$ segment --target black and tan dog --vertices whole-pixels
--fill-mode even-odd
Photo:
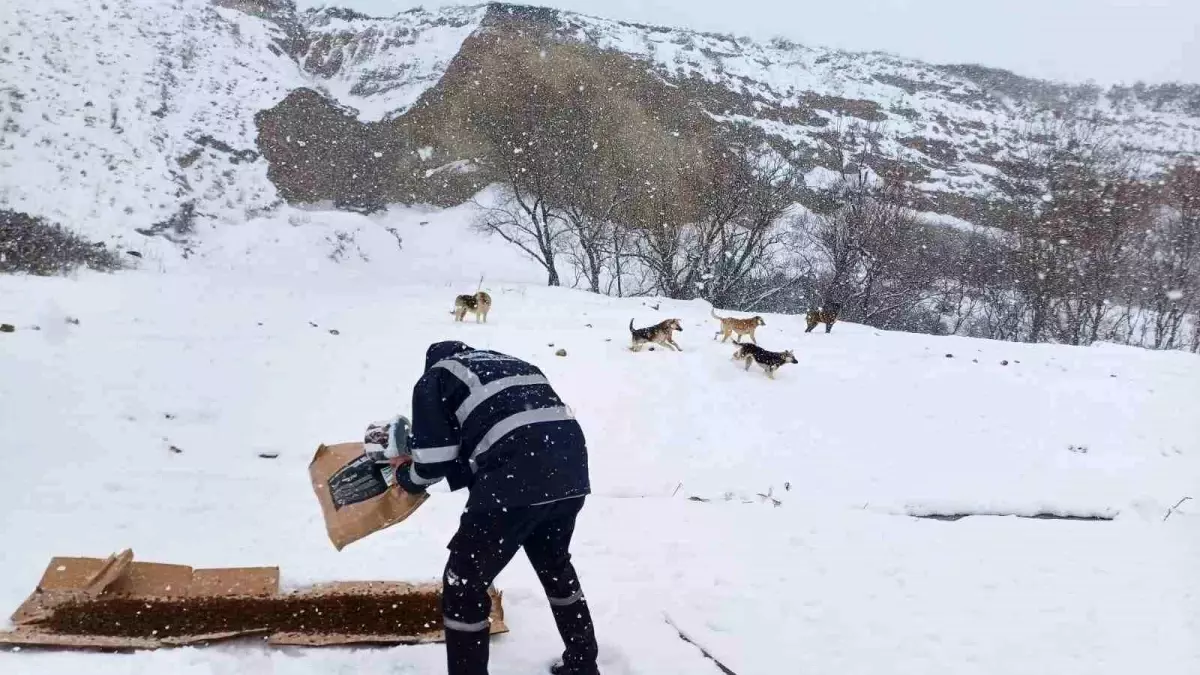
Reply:
[[[787,363],[796,364],[798,363],[792,351],[775,352],[769,351],[750,343],[743,343],[738,347],[733,356],[733,360],[744,361],[747,372],[751,365],[756,363],[762,367],[769,378],[774,380],[774,372]]]
[[[758,326],[765,326],[765,321],[759,315],[749,318],[721,317],[715,313],[715,309],[710,311],[713,317],[720,321],[720,328],[713,338],[720,336],[722,344],[733,334],[735,343],[740,343],[742,336],[747,336],[756,344],[755,332]]]
[[[490,295],[483,291],[479,291],[473,295],[460,295],[456,297],[454,309],[455,321],[463,321],[468,312],[474,313],[477,323],[487,321],[487,316],[492,306],[492,301]]]
[[[632,342],[631,351],[640,351],[642,347],[649,343],[653,343],[676,350],[682,351],[681,347],[673,341],[674,332],[683,330],[680,320],[676,319],[668,319],[650,327],[634,329],[632,318],[629,324]]]
[[[813,310],[809,310],[806,315],[807,327],[805,333],[810,332],[819,324],[824,323],[826,327],[826,334],[831,331],[834,324],[838,319],[841,307],[841,303],[829,302],[823,306]]]

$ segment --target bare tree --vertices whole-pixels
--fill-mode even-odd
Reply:
[[[857,176],[846,176],[828,192],[842,205],[833,212],[816,217],[810,236],[811,247],[816,251],[824,275],[819,300],[821,304],[842,303],[844,316],[880,326],[910,324],[915,309],[938,296],[939,270],[947,266],[941,259],[953,249],[936,238],[928,226],[917,221],[911,211],[909,189],[903,181],[879,179],[862,170]]]
[[[473,116],[473,130],[491,150],[486,162],[503,187],[498,205],[483,208],[477,225],[517,246],[547,269],[548,285],[561,285],[556,262],[573,223],[563,210],[565,206],[579,207],[584,178],[588,173],[589,153],[596,144],[596,96],[589,87],[585,69],[569,68],[554,70],[535,55],[518,50],[496,66],[509,72],[506,77],[488,79],[477,94],[488,100]]]
[[[561,279],[556,266],[556,256],[567,228],[561,216],[553,211],[546,199],[535,190],[525,190],[518,184],[508,184],[503,186],[494,203],[476,205],[481,209],[475,226],[485,232],[497,235],[519,249],[542,266],[547,271],[547,284],[551,286],[561,285]]]
[[[1096,341],[1120,293],[1126,289],[1137,249],[1136,240],[1147,225],[1148,203],[1141,201],[1146,191],[1141,184],[1123,181],[1116,181],[1089,189],[1081,189],[1072,194],[1077,200],[1073,212],[1069,243],[1073,253],[1067,285],[1059,299],[1057,316],[1059,339],[1070,344],[1086,344]]]
[[[939,310],[948,320],[946,329],[949,334],[971,333],[979,328],[979,320],[983,316],[987,288],[1003,287],[1003,243],[993,234],[977,230],[962,233],[948,229],[942,236],[947,253],[942,258],[935,284],[940,301]]]
[[[627,214],[627,221],[631,228],[634,255],[650,280],[650,291],[672,298],[685,298],[694,297],[685,283],[687,231],[690,214],[686,196],[679,181],[667,180],[645,191],[631,204]]]
[[[1138,186],[1130,179],[1134,161],[1120,154],[1113,138],[1094,121],[1061,117],[1027,132],[1027,143],[1010,173],[1017,194],[1006,224],[1015,241],[1007,260],[1014,287],[1028,315],[1023,338],[1036,343],[1051,337],[1077,344],[1094,340],[1109,311],[1109,303],[1120,284],[1123,262],[1133,241],[1130,234],[1140,216]]]
[[[772,152],[745,151],[738,156],[730,156],[728,162],[720,162],[709,189],[702,192],[700,207],[704,216],[693,230],[697,246],[692,251],[692,264],[687,282],[698,285],[702,297],[719,306],[741,307],[752,301],[760,301],[765,291],[779,284],[772,282],[764,289],[764,277],[780,273],[786,233],[780,223],[788,211],[798,202],[804,180],[785,159]]]
[[[1173,169],[1164,182],[1162,190],[1162,201],[1138,251],[1138,300],[1151,312],[1152,344],[1154,348],[1174,348],[1188,346],[1184,332],[1191,317],[1193,335],[1191,349],[1196,352],[1195,344],[1200,330],[1196,315],[1200,310],[1200,166],[1182,162]]]
[[[545,268],[548,285],[558,286],[561,282],[555,260],[567,228],[554,203],[567,177],[562,164],[557,161],[560,150],[558,133],[564,124],[558,98],[549,87],[540,87],[527,76],[514,81],[528,84],[496,98],[495,105],[484,109],[475,123],[478,131],[491,147],[488,164],[501,183],[500,193],[494,205],[479,204],[481,212],[476,224],[483,231],[493,233],[514,245]],[[509,64],[510,68],[519,69],[520,64]]]
[[[630,217],[632,202],[652,196],[670,157],[667,129],[635,100],[612,95],[613,73],[597,68],[594,56],[570,45],[546,44],[536,51],[512,45],[494,67],[507,75],[482,80],[470,95],[480,97],[470,121],[470,130],[488,150],[488,164],[501,184],[504,197],[498,207],[482,210],[480,226],[503,237],[545,266],[551,286],[561,283],[555,262],[565,262],[590,291],[601,292],[612,282],[623,295],[632,245],[627,241],[629,229],[619,226]],[[547,50],[556,52],[555,59],[544,58]],[[674,146],[686,145],[689,141],[678,140]]]
[[[618,224],[622,209],[632,200],[634,170],[629,164],[632,158],[614,143],[607,141],[607,134],[603,148],[599,140],[566,151],[571,157],[564,162],[568,178],[556,198],[563,221],[570,233],[565,254],[578,276],[586,280],[589,291],[600,293],[603,275],[608,272],[617,285],[618,294],[621,294],[624,233]],[[590,126],[597,128],[602,125],[597,123]]]
[[[782,257],[787,233],[782,221],[789,210],[799,199],[803,179],[789,163],[770,152],[756,150],[716,151],[703,166],[683,165],[677,173],[639,203],[632,222],[636,222],[638,260],[652,272],[656,292],[675,298],[702,297],[720,306],[739,307],[764,298],[764,287],[776,282],[764,281],[784,269]]]
[[[646,285],[645,268],[636,266],[633,261],[635,246],[632,229],[623,223],[613,223],[607,230],[607,239],[604,243],[604,252],[611,264],[611,272],[604,293],[621,297],[631,292],[637,294]],[[643,272],[631,285],[627,278],[632,272]]]

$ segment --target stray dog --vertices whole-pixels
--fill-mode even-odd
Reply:
[[[455,321],[463,321],[468,312],[474,313],[477,323],[487,321],[487,315],[491,308],[492,302],[490,295],[483,291],[479,291],[473,295],[460,295],[456,297],[454,309]]]
[[[711,312],[713,317],[720,321],[720,329],[714,336],[715,340],[718,335],[722,337],[721,342],[724,343],[733,334],[735,343],[740,343],[742,335],[748,335],[751,341],[757,344],[755,333],[756,327],[765,326],[765,322],[762,317],[757,315],[751,318],[722,317],[717,315],[714,308]]]
[[[814,310],[809,310],[806,315],[807,328],[805,332],[811,332],[818,324],[823,323],[826,325],[826,333],[830,332],[839,315],[841,307],[841,303],[831,302]]]
[[[732,359],[745,362],[745,371],[754,363],[761,365],[769,379],[774,379],[774,372],[783,365],[789,363],[794,364],[798,363],[791,350],[780,352],[769,351],[750,343],[744,343],[739,345]]]
[[[680,320],[676,319],[668,319],[650,327],[634,329],[632,318],[629,324],[632,342],[631,350],[636,352],[649,343],[655,343],[665,347],[669,347],[675,350],[682,351],[681,347],[673,341],[674,332],[683,330]]]

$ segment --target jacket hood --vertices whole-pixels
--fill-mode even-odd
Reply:
[[[430,370],[437,362],[453,356],[460,353],[473,350],[470,346],[458,341],[444,341],[433,343],[427,350],[426,354],[425,367],[426,371]]]

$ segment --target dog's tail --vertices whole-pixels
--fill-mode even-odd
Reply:
[[[629,331],[632,333],[634,331],[633,324],[634,320],[632,317],[629,323]]]
[[[715,313],[715,307],[711,308],[710,307],[710,312],[713,318],[720,320],[723,320],[723,317],[720,316]]]

